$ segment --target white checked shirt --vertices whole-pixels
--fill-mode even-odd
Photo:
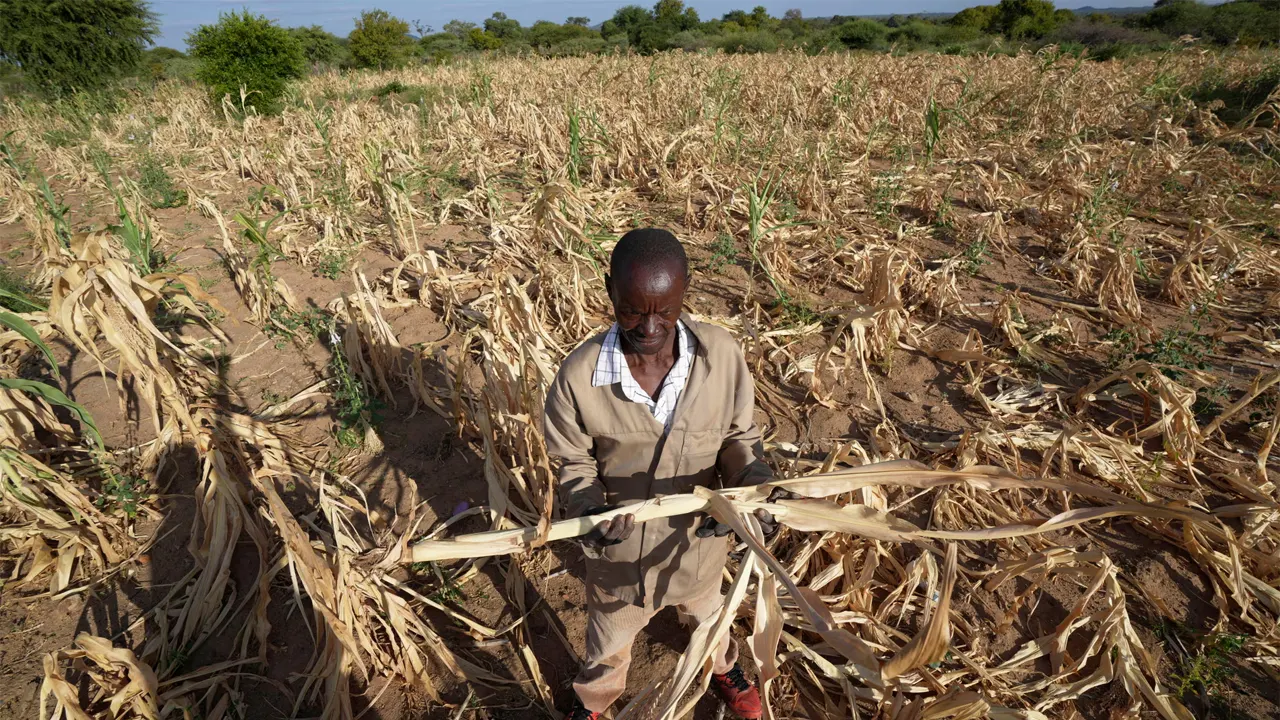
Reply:
[[[677,402],[686,385],[692,363],[693,351],[696,341],[683,322],[677,321],[678,356],[659,389],[657,399],[653,398],[637,383],[632,374],[621,349],[618,324],[614,324],[606,335],[592,378],[592,386],[597,387],[620,383],[623,394],[628,400],[645,405],[657,421],[669,430]]]

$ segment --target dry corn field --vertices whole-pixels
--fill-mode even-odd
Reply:
[[[1280,150],[1280,95],[1236,117],[1193,92],[1209,79],[1247,81],[1275,55],[1184,51],[1103,64],[1056,57],[704,55],[501,61],[307,79],[279,117],[237,117],[238,98],[214,104],[198,89],[173,83],[127,97],[116,115],[14,100],[0,108],[0,253],[15,279],[0,288],[0,484],[0,716],[18,718],[558,718],[584,645],[585,605],[578,523],[557,516],[554,469],[539,428],[545,391],[566,352],[611,321],[602,275],[613,241],[633,226],[667,226],[687,243],[696,268],[687,311],[736,334],[757,379],[757,414],[779,482],[807,498],[774,505],[785,527],[765,542],[749,524],[769,486],[668,498],[644,506],[641,518],[706,510],[739,529],[721,617],[690,634],[665,612],[639,638],[628,692],[615,718],[716,718],[717,706],[702,695],[715,638],[733,633],[776,718],[1256,718],[1280,716],[1280,450]]]

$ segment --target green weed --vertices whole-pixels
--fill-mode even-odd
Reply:
[[[319,309],[311,308],[300,311],[293,311],[281,304],[272,309],[270,316],[271,321],[264,331],[269,335],[276,338],[275,347],[283,350],[293,339],[302,337],[312,339],[321,338],[331,323],[331,319]]]
[[[1182,375],[1178,370],[1205,370],[1209,368],[1208,358],[1217,348],[1217,341],[1201,331],[1200,315],[1192,316],[1190,328],[1169,327],[1149,342],[1140,346],[1137,334],[1130,328],[1115,328],[1103,336],[1103,340],[1113,344],[1106,360],[1107,367],[1114,369],[1129,365],[1136,361],[1145,361],[1160,366],[1161,372],[1175,381]]]
[[[722,232],[711,245],[712,254],[706,265],[707,270],[716,275],[727,265],[736,264],[738,257],[738,251],[732,237]]]
[[[1192,408],[1193,413],[1198,417],[1204,418],[1214,416],[1220,413],[1224,407],[1231,399],[1231,387],[1224,382],[1220,382],[1216,385],[1200,389]]]
[[[140,503],[144,502],[148,496],[146,481],[133,475],[117,473],[108,469],[102,488],[102,493],[96,502],[100,508],[114,507],[122,511],[128,518],[132,519],[136,517]]]
[[[784,325],[796,326],[801,327],[811,325],[818,322],[822,322],[826,317],[803,301],[793,298],[783,290],[779,290],[775,304],[775,310],[779,311],[782,317]]]
[[[160,158],[148,152],[144,154],[139,166],[139,176],[138,183],[139,189],[150,206],[158,209],[184,206],[188,198],[186,191],[177,188]]]
[[[960,260],[959,267],[965,273],[972,276],[977,274],[981,268],[990,262],[989,249],[989,243],[984,239],[975,239],[966,245],[959,255]]]
[[[341,347],[333,347],[329,369],[334,386],[332,394],[334,412],[338,427],[336,437],[341,446],[354,449],[360,447],[367,431],[379,424],[378,412],[382,404],[371,395],[364,383],[353,374]],[[325,330],[329,333],[335,332],[332,318],[326,318]]]
[[[1244,634],[1214,633],[1202,639],[1194,651],[1181,659],[1178,670],[1171,674],[1173,694],[1185,703],[1202,699],[1209,707],[1209,717],[1219,717],[1232,718],[1237,717],[1222,695],[1227,681],[1236,673],[1237,657],[1243,649],[1248,639]],[[1175,623],[1171,625],[1162,623],[1157,632],[1167,644],[1185,645],[1174,636],[1185,636],[1190,635],[1185,628]]]
[[[872,211],[879,222],[884,223],[891,221],[894,216],[896,207],[903,193],[902,176],[900,172],[894,171],[884,171],[876,174],[873,181],[872,196]]]
[[[34,287],[25,276],[7,266],[0,265],[0,307],[19,313],[47,310],[47,301],[39,297]]]
[[[54,148],[71,147],[78,146],[84,143],[89,137],[88,132],[82,130],[57,128],[50,130],[44,132],[42,136],[45,142]]]

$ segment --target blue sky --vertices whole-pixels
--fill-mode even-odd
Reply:
[[[380,8],[409,21],[417,20],[438,30],[447,21],[454,18],[479,23],[496,11],[501,11],[527,25],[541,19],[563,22],[568,16],[586,16],[594,24],[610,18],[617,8],[630,4],[652,5],[652,0],[482,0],[471,2],[451,2],[425,3],[413,0],[379,0],[372,2],[348,0],[151,0],[152,10],[160,16],[161,30],[158,44],[185,50],[184,37],[198,25],[216,21],[219,13],[245,8],[276,20],[283,26],[319,25],[340,36],[348,35],[354,20],[365,9]],[[781,2],[751,0],[685,0],[705,19],[718,17],[733,9],[748,9],[762,3],[777,17],[790,8],[800,8],[806,17],[923,12],[948,12],[979,4],[980,0],[791,0]],[[1059,7],[1112,7],[1148,5],[1152,3],[1132,0],[1084,0],[1075,2],[1058,2]]]

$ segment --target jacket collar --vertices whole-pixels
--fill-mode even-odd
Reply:
[[[707,345],[705,335],[705,327],[691,318],[688,313],[682,313],[681,320],[697,340],[693,362],[684,391],[676,405],[675,412],[669,426],[673,428],[680,426],[684,420],[687,408],[695,403],[711,371],[708,359]]]

